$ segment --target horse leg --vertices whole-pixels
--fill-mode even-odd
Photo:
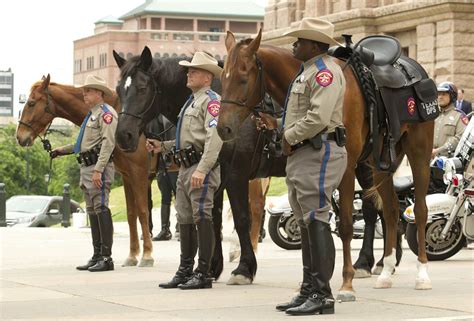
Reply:
[[[249,196],[248,198],[251,217],[250,221],[251,225],[250,232],[250,237],[252,245],[254,252],[257,252],[258,240],[262,223],[262,218],[264,210],[265,204],[265,198],[262,187],[262,179],[254,179],[249,182]]]
[[[340,288],[336,299],[344,302],[355,301],[355,292],[352,285],[352,281],[354,277],[355,272],[352,264],[350,243],[353,235],[353,225],[352,212],[354,192],[355,169],[355,165],[351,165],[350,160],[348,160],[348,164],[344,175],[340,185],[339,186],[339,197],[340,202],[339,207],[340,210],[339,215],[340,220],[339,231],[339,235],[342,241],[343,245],[343,282]]]
[[[430,178],[430,173],[429,162],[431,154],[433,140],[431,139],[427,142],[421,142],[414,139],[407,139],[402,143],[406,143],[406,153],[412,169],[415,188],[415,201],[414,210],[416,222],[418,240],[424,240],[418,242],[418,252],[417,273],[415,285],[415,289],[423,290],[432,288],[432,284],[427,272],[427,258],[425,244],[427,215],[426,196],[428,189]],[[420,140],[424,137],[432,137],[433,125],[429,123],[422,123],[426,126],[432,125],[426,129],[420,123],[416,128],[417,132],[414,132],[414,136]]]
[[[213,255],[211,262],[210,271],[210,276],[214,278],[217,282],[223,270],[222,232],[222,220],[223,198],[223,190],[219,193],[214,195],[214,205],[212,211],[214,232],[215,238],[215,245]]]
[[[363,278],[370,277],[372,268],[374,264],[373,245],[377,218],[378,212],[375,206],[373,198],[366,198],[366,194],[368,189],[373,186],[372,170],[365,161],[364,163],[359,163],[355,171],[356,176],[360,186],[363,188],[362,195],[362,210],[364,222],[365,223],[363,241],[362,247],[359,253],[359,257],[354,265],[355,273],[354,278]]]
[[[384,265],[381,273],[377,279],[375,286],[375,288],[388,288],[392,287],[392,281],[391,276],[395,267],[396,259],[395,251],[399,216],[399,205],[394,188],[392,176],[387,173],[378,173],[374,175],[374,182],[377,187],[377,190],[383,201],[383,215],[386,226],[384,254]]]
[[[234,221],[234,225],[238,234],[241,248],[241,256],[238,267],[233,272],[227,283],[229,285],[236,285],[251,284],[256,273],[257,264],[250,239],[249,227],[248,190],[248,180],[244,178],[245,179],[232,180],[232,184],[227,185],[227,191],[232,210]]]
[[[123,176],[124,190],[125,194],[127,211],[127,218],[129,227],[130,239],[130,251],[128,256],[124,262],[123,262],[122,266],[136,266],[138,262],[137,257],[139,254],[139,243],[137,229],[137,215],[135,207],[135,200],[133,194],[133,189],[130,184],[128,176],[124,175]]]
[[[148,188],[151,188],[147,173],[141,173],[145,175],[137,175],[133,178],[136,180],[133,184],[134,188],[133,190],[135,199],[135,203],[137,210],[138,218],[140,222],[142,232],[143,242],[143,254],[141,259],[138,265],[140,267],[153,267],[154,263],[154,260],[152,256],[152,243],[150,231],[149,226],[149,215],[150,215],[148,207]]]

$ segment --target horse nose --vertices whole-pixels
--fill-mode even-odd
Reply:
[[[232,139],[233,137],[233,133],[232,129],[228,126],[218,126],[217,129],[219,135],[223,141],[227,141]]]
[[[19,144],[19,145],[24,147],[26,146],[30,146],[32,143],[31,137],[30,136],[24,137],[19,136],[21,135],[17,135],[17,140]]]

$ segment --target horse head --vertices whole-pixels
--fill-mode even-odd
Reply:
[[[232,32],[228,31],[225,42],[228,53],[221,78],[222,88],[222,98],[217,129],[219,135],[223,141],[227,141],[235,139],[241,123],[253,112],[254,108],[263,98],[263,92],[257,89],[263,87],[262,71],[259,67],[258,60],[256,53],[260,45],[261,37],[261,29],[256,38],[243,40],[237,43]]]
[[[113,51],[114,58],[121,71],[120,79],[115,91],[119,96],[122,110],[119,114],[119,120],[116,134],[116,138],[118,146],[125,151],[132,152],[136,150],[139,137],[144,130],[147,120],[151,118],[152,107],[156,98],[158,89],[151,73],[152,69],[153,61],[149,48],[145,47],[141,55],[126,60]]]
[[[47,77],[43,76],[42,80],[37,82],[31,87],[31,91],[27,101],[22,111],[18,126],[17,125],[16,135],[18,143],[22,146],[30,146],[34,143],[35,138],[45,133],[49,125],[56,116],[54,113],[53,101],[49,93],[50,77],[48,73]]]

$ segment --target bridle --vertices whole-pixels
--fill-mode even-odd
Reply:
[[[154,78],[151,74],[143,70],[139,69],[136,71],[139,71],[145,74],[152,80],[153,84],[153,97],[150,103],[147,107],[143,112],[138,114],[126,111],[127,110],[122,109],[122,110],[119,114],[119,116],[122,115],[130,116],[139,120],[143,123],[143,118],[149,111],[153,106],[155,102],[156,97],[159,93],[161,96],[162,92],[161,90],[158,86],[155,79]]]
[[[49,122],[46,128],[45,132],[44,137],[41,137],[40,133],[34,129],[32,123],[27,123],[20,120],[18,120],[19,125],[22,125],[30,129],[41,141],[43,145],[43,148],[48,152],[52,151],[51,150],[51,145],[49,141],[46,137],[47,133],[51,126],[52,122],[52,120]],[[46,105],[44,109],[45,112],[51,114],[54,120],[54,118],[58,117],[58,115],[53,112],[51,107],[52,107],[54,101],[52,98],[50,93],[48,89],[46,89],[45,92],[47,97],[47,101]],[[34,106],[35,105],[31,106],[27,107],[33,108]]]

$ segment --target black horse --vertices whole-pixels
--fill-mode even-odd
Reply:
[[[250,240],[249,232],[248,183],[250,179],[273,176],[280,177],[285,177],[286,156],[276,157],[271,153],[263,151],[270,139],[261,131],[257,131],[254,121],[250,117],[245,120],[240,128],[238,137],[233,141],[224,143],[219,158],[221,169],[222,186],[214,201],[213,218],[216,240],[216,246],[210,273],[217,279],[223,270],[223,261],[221,241],[222,211],[222,192],[224,188],[227,192],[232,210],[235,227],[238,234],[241,248],[241,257],[238,267],[232,272],[232,276],[228,283],[233,284],[247,284],[252,282],[256,272],[257,264]],[[153,59],[149,48],[145,47],[140,56],[134,56],[127,60],[121,57],[114,51],[114,57],[118,66],[121,70],[121,78],[116,89],[122,105],[116,137],[118,145],[125,151],[132,151],[136,148],[139,136],[145,129],[146,124],[161,113],[172,122],[176,124],[178,114],[191,92],[186,86],[187,79],[186,68],[177,63],[184,58]],[[373,233],[364,244],[369,250],[361,250],[362,265],[373,265],[373,255],[372,251]],[[366,224],[375,228],[376,212],[371,210],[369,216],[374,216],[373,219],[366,220]],[[220,82],[217,78],[215,84],[219,93]],[[367,266],[369,273],[371,266]]]

